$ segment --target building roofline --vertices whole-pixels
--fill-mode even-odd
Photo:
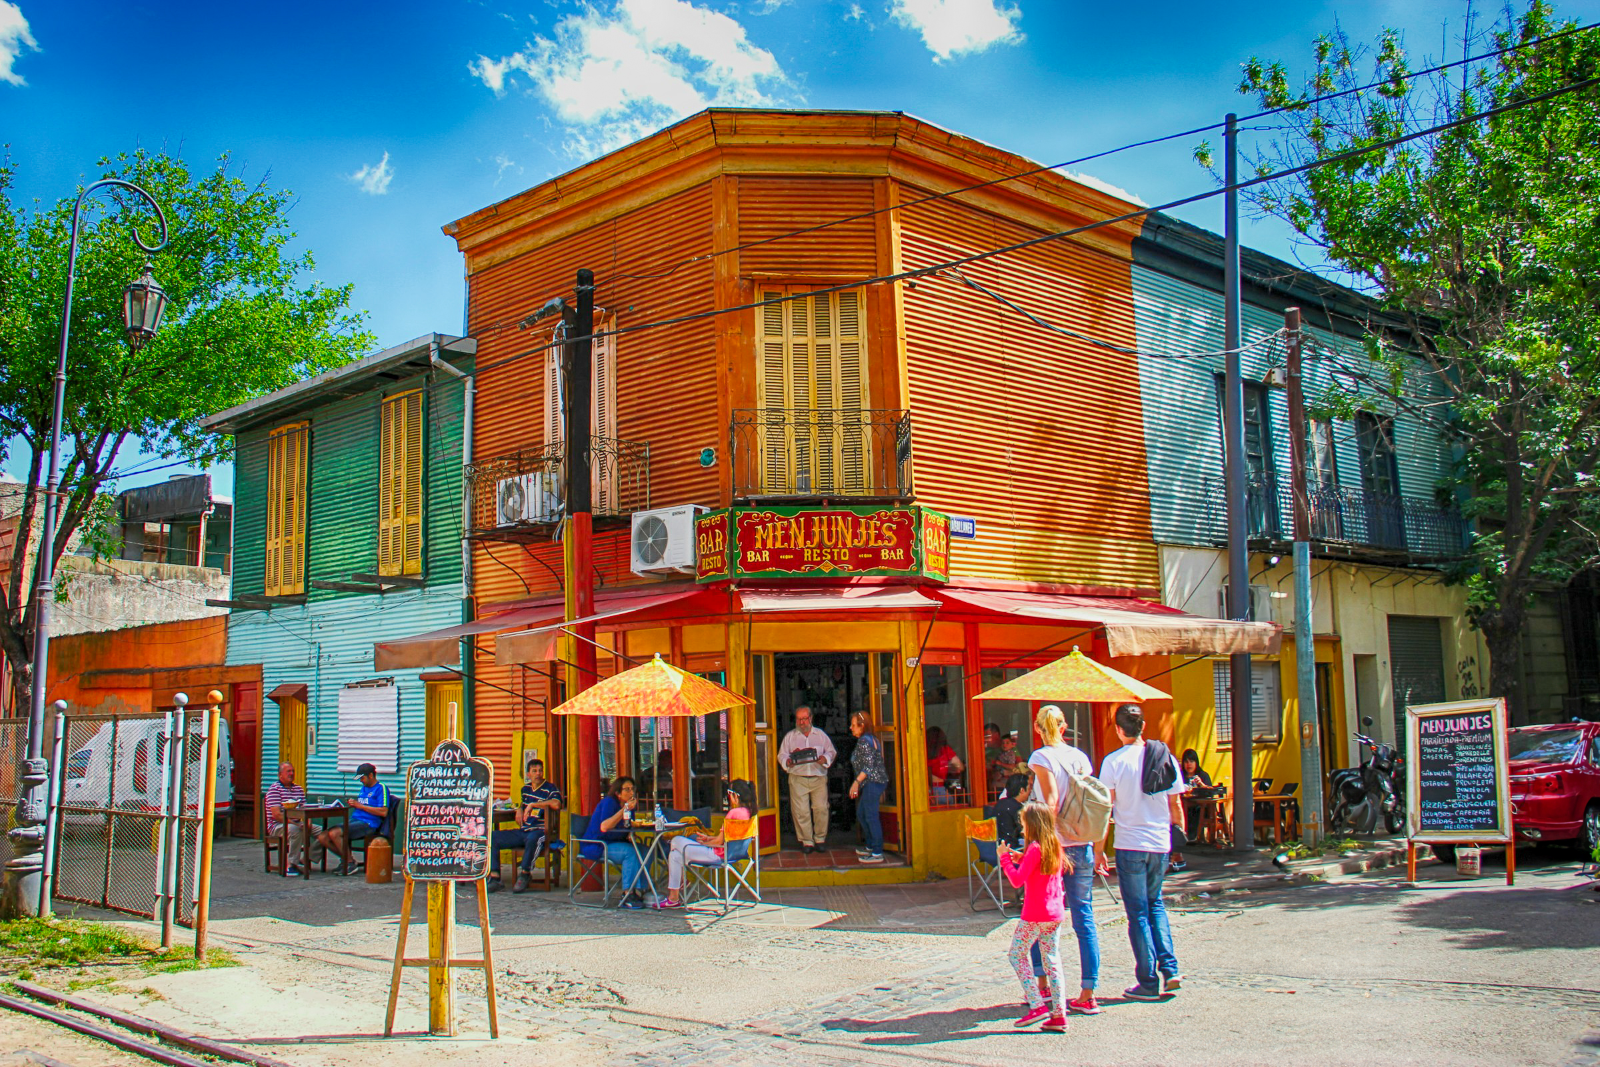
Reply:
[[[208,432],[232,434],[265,421],[284,418],[318,404],[368,390],[375,381],[391,382],[427,370],[430,352],[436,347],[442,356],[457,359],[476,355],[477,339],[432,333],[407,341],[201,419],[200,427]]]

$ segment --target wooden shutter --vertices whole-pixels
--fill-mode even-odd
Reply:
[[[561,380],[562,370],[562,332],[559,328],[553,333],[545,354],[543,382],[544,408],[542,444],[547,447],[559,444],[564,438],[564,428]]]
[[[766,287],[761,292],[761,300],[800,297],[759,309],[758,393],[763,411],[759,421],[763,494],[776,495],[862,494],[868,487],[867,398],[862,293],[858,290],[803,295],[803,287]]]
[[[379,473],[380,505],[379,528],[379,573],[385,575],[422,574],[423,420],[423,392],[416,389],[384,399],[381,410]]]
[[[597,442],[591,453],[592,505],[594,513],[603,515],[616,514],[619,506],[619,465],[616,399],[616,337],[610,332],[615,326],[614,318],[597,319],[592,351],[591,415],[592,436]]]
[[[400,560],[397,544],[399,527],[396,504],[397,492],[397,471],[400,465],[397,444],[398,405],[390,398],[381,403],[378,476],[379,490],[378,556],[378,573],[382,575],[399,574]]]
[[[264,591],[266,595],[296,595],[304,592],[307,455],[308,424],[303,422],[274,429],[269,436],[266,557]]]

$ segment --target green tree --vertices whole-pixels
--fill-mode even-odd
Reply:
[[[1490,689],[1520,711],[1518,653],[1531,593],[1595,563],[1600,550],[1595,468],[1600,456],[1600,95],[1592,84],[1454,128],[1257,187],[1255,207],[1288,223],[1315,253],[1377,299],[1384,320],[1368,322],[1367,352],[1349,364],[1365,382],[1357,392],[1323,399],[1330,407],[1411,412],[1447,430],[1461,457],[1452,481],[1438,490],[1461,500],[1478,527],[1468,558],[1453,576],[1469,586],[1469,614],[1492,654]],[[1339,31],[1314,39],[1309,76],[1296,88],[1284,63],[1250,59],[1239,90],[1269,108],[1289,107],[1254,159],[1258,174],[1309,163],[1600,77],[1600,35],[1557,22],[1549,5],[1539,0],[1486,32],[1465,34],[1465,55],[1525,44],[1496,58],[1426,76],[1411,76],[1401,34],[1385,30],[1371,49],[1357,48]],[[1310,101],[1370,82],[1381,83],[1375,90]]]
[[[157,223],[141,198],[122,192],[102,192],[84,205],[71,328],[63,432],[59,522],[51,552],[58,561],[76,531],[98,537],[105,522],[102,492],[112,486],[117,457],[134,444],[157,455],[205,465],[226,455],[228,440],[198,432],[198,418],[344,363],[372,345],[361,314],[350,309],[351,287],[317,283],[311,256],[289,254],[291,194],[261,181],[250,185],[222,157],[213,170],[198,171],[176,156],[141,151],[100,161],[101,176],[133,180],[163,205],[171,241],[155,258],[155,275],[170,299],[157,337],[134,352],[127,344],[122,319],[122,288],[140,274],[145,256],[129,238],[131,225],[153,242]],[[42,503],[38,487],[47,477],[53,393],[75,192],[46,209],[26,211],[11,201],[13,170],[0,167],[0,459],[13,450],[25,457],[19,531],[35,530]],[[29,585],[36,538],[18,536],[10,551],[8,579],[0,590],[0,650],[13,668],[19,702],[30,692],[32,643],[36,620]]]

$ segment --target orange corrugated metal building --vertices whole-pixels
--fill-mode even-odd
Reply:
[[[752,778],[759,796],[766,878],[816,882],[908,879],[965,870],[964,816],[977,816],[1032,745],[1032,706],[983,704],[973,696],[1077,646],[1140,677],[1167,670],[1166,652],[1120,657],[1119,638],[1165,611],[1146,602],[1160,585],[1151,533],[1138,374],[1134,346],[1130,222],[935,272],[941,264],[1126,212],[1128,203],[1052,172],[953,193],[1035,168],[1026,160],[899,113],[710,110],[447,226],[467,260],[469,332],[479,339],[473,457],[467,476],[475,622],[470,630],[474,746],[504,768],[536,750],[565,785],[575,783],[576,745],[551,724],[572,642],[533,640],[561,619],[558,319],[529,320],[551,297],[569,297],[578,268],[595,271],[595,580],[602,676],[654,652],[755,698],[756,706],[707,721],[601,723],[601,777],[626,774],[676,808],[720,807],[722,778]],[[836,828],[825,850],[798,852],[777,751],[801,704],[844,752],[850,712],[866,710],[892,767],[883,809],[888,863],[861,868],[842,765],[829,781]],[[1107,751],[1107,709],[1065,705],[1075,742],[1097,756]],[[1151,705],[1157,731],[1170,735],[1167,706]],[[568,809],[586,813],[598,798],[574,797]]]

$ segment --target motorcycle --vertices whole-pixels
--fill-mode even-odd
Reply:
[[[1365,749],[1360,767],[1335,770],[1330,776],[1330,788],[1333,804],[1330,814],[1330,828],[1333,833],[1369,834],[1375,832],[1381,822],[1387,833],[1398,834],[1405,825],[1403,760],[1393,747],[1361,733],[1354,733],[1354,737]],[[1362,727],[1371,730],[1373,719],[1363,716]]]

